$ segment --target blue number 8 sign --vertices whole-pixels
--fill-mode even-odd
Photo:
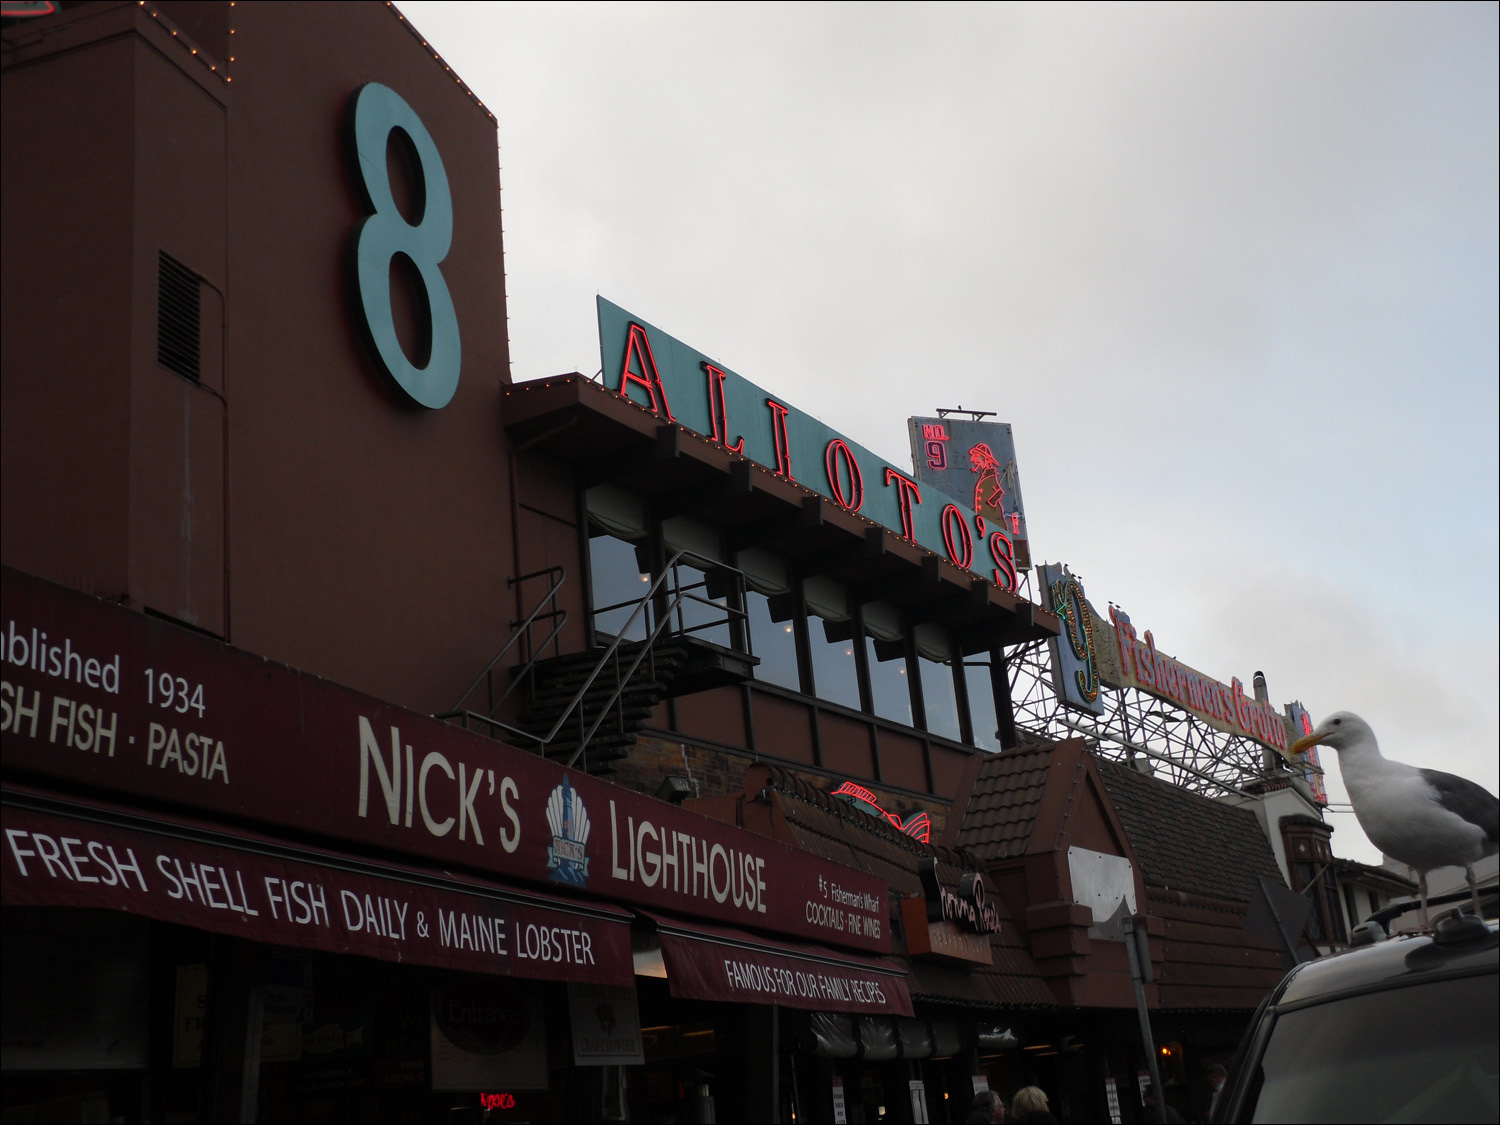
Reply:
[[[403,98],[384,85],[370,82],[355,93],[352,121],[358,179],[372,213],[358,226],[355,245],[357,295],[364,327],[385,373],[409,399],[432,410],[444,407],[456,392],[461,366],[460,336],[455,307],[439,266],[450,250],[453,230],[453,206],[447,176],[435,143],[415,112]],[[399,340],[392,311],[391,264],[398,253],[413,262],[425,288],[430,349],[425,367],[418,368],[406,355]],[[415,150],[421,182],[421,215],[414,225],[400,213],[392,192],[387,165],[387,148],[392,130],[404,131]]]

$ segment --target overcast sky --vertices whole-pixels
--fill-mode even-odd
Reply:
[[[1315,717],[1348,708],[1370,720],[1388,756],[1498,785],[1497,512],[1497,8],[1495,4],[537,5],[409,2],[399,6],[498,117],[513,378],[600,368],[593,296],[602,294],[898,464],[910,465],[905,418],[959,405],[995,411],[1014,428],[1034,558],[1070,563],[1099,609],[1114,600],[1170,654],[1223,681],[1265,670],[1274,703],[1301,698]],[[1378,863],[1351,816],[1333,814],[1337,854]],[[1347,800],[1330,762],[1332,799]]]

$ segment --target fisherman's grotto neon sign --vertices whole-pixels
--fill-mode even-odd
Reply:
[[[598,299],[603,366],[617,393],[667,420],[696,431],[727,450],[769,467],[776,475],[814,489],[843,508],[898,532],[904,539],[944,555],[960,568],[976,572],[1013,594],[1018,588],[1013,542],[1001,527],[938,494],[943,506],[923,505],[922,488],[911,475],[885,462],[812,417],[787,404],[604,299]],[[981,552],[989,554],[988,564],[975,559]]]

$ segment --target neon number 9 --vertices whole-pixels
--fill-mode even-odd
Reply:
[[[355,241],[356,287],[364,328],[385,373],[405,395],[418,404],[435,410],[444,407],[455,394],[461,366],[460,336],[454,303],[439,267],[450,249],[453,230],[452,198],[441,156],[423,123],[406,101],[387,86],[370,82],[355,94],[352,116],[357,178],[372,214],[361,222]],[[397,334],[392,306],[391,269],[395,256],[404,255],[416,268],[426,295],[426,334],[431,343],[425,366],[419,368],[406,356]],[[415,151],[420,188],[417,193],[421,215],[415,224],[409,223],[395,204],[387,166],[387,147],[394,129],[405,133]]]

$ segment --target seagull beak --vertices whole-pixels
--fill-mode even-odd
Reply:
[[[1327,736],[1326,732],[1320,733],[1316,732],[1298,739],[1292,746],[1288,754],[1294,757],[1305,752],[1314,746],[1322,743]]]

